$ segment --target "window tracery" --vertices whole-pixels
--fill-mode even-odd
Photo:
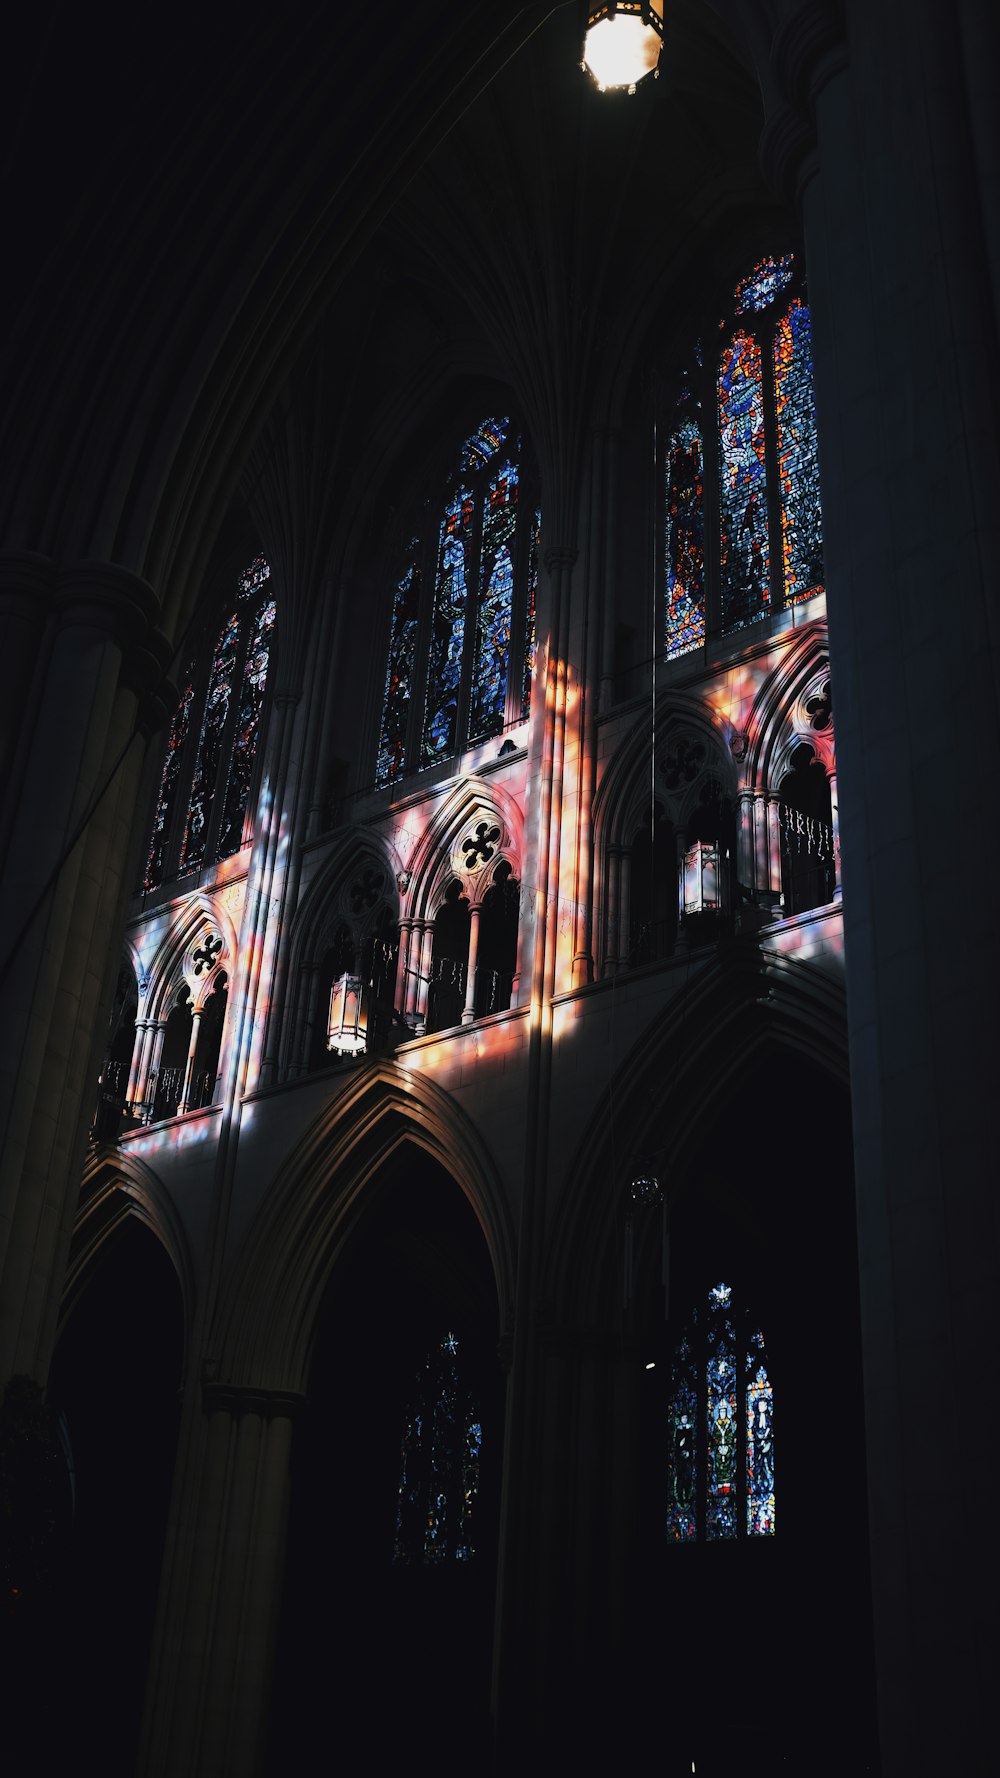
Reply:
[[[390,785],[415,767],[427,767],[469,745],[491,738],[529,715],[534,652],[539,516],[531,501],[523,442],[510,416],[486,418],[465,441],[447,485],[443,506],[410,542],[394,595],[376,770],[376,783]]]

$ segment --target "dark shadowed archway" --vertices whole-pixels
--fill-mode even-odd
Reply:
[[[386,1770],[418,1749],[430,1768],[450,1772],[461,1758],[484,1760],[489,1746],[488,1707],[503,1417],[503,1380],[497,1356],[499,1319],[492,1265],[478,1220],[461,1190],[440,1165],[414,1144],[404,1141],[367,1188],[368,1202],[333,1269],[321,1308],[309,1372],[308,1407],[295,1433],[288,1559],[267,1770],[275,1775],[308,1767],[335,1725],[338,1756],[354,1769]],[[441,1384],[451,1395],[460,1441],[473,1421],[482,1434],[475,1463],[456,1466],[449,1458]],[[412,1460],[415,1432],[424,1439],[423,1480],[401,1508],[401,1458],[405,1430]],[[458,1487],[465,1502],[461,1537],[451,1493]],[[440,1349],[449,1335],[458,1349],[440,1368]]]
[[[48,1399],[59,1420],[72,1481],[72,1518],[67,1559],[54,1588],[45,1698],[32,1718],[30,1702],[23,1697],[26,1773],[95,1764],[107,1778],[131,1778],[176,1452],[184,1337],[181,1287],[173,1263],[159,1239],[137,1215],[125,1213],[96,1252],[64,1322],[51,1368]]]

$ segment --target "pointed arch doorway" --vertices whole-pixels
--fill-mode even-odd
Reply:
[[[489,1704],[505,1381],[497,1357],[499,1314],[490,1256],[478,1220],[457,1183],[415,1143],[405,1142],[366,1190],[366,1203],[335,1264],[320,1312],[310,1365],[306,1409],[293,1444],[290,1531],[266,1770],[273,1775],[306,1767],[328,1738],[338,1760],[375,1770],[422,1747],[437,1769],[447,1770],[461,1757],[488,1759]]]

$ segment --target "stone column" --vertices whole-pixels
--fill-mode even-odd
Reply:
[[[89,1120],[91,1094],[103,1047],[130,871],[134,864],[134,813],[147,729],[146,699],[166,656],[151,630],[158,606],[148,586],[114,566],[85,564],[72,574],[50,569],[51,626],[37,664],[32,705],[19,748],[19,779],[4,786],[5,875],[0,893],[0,929],[5,935],[4,1021],[0,1030],[0,1378],[17,1371],[42,1377],[47,1367]]]
[[[192,1014],[192,1022],[188,1053],[185,1065],[181,1093],[177,1108],[178,1115],[185,1113],[190,1107],[190,1103],[198,1041],[203,1008],[194,1008]]]
[[[904,12],[846,0],[846,47],[835,44],[835,10],[800,4],[774,47],[774,68],[784,103],[764,134],[767,159],[775,178],[800,179],[813,326],[832,674],[837,698],[837,755],[866,1413],[872,1579],[883,1778],[991,1771],[996,1752],[984,1745],[982,1712],[1000,1664],[996,1540],[990,1534],[1000,1456],[1000,1420],[983,1393],[982,1355],[995,1351],[1000,1268],[996,1215],[996,1010],[1000,992],[1000,931],[992,893],[964,896],[961,916],[942,933],[942,912],[955,902],[954,854],[939,838],[944,810],[951,834],[976,836],[978,883],[1000,881],[1000,827],[995,819],[998,676],[996,563],[1000,560],[1000,445],[997,434],[998,268],[996,109],[990,78],[998,42],[996,7],[977,0],[955,9],[916,0]],[[812,137],[811,159],[796,152],[795,117]]]
[[[614,974],[618,968],[621,948],[619,906],[622,850],[620,846],[614,845],[608,848],[606,871],[606,941],[602,972],[605,976]]]
[[[462,1024],[471,1024],[475,1017],[476,978],[479,934],[480,908],[478,904],[472,904],[470,908],[470,931],[465,1002],[462,1015]]]
[[[187,1446],[186,1475],[180,1478],[179,1512],[167,1558],[138,1767],[141,1778],[170,1778],[181,1770],[192,1778],[253,1778],[261,1769],[286,1538],[292,1422],[302,1398],[285,1392],[208,1385],[203,1392],[204,1412]]]
[[[131,1116],[138,1116],[142,1097],[142,1089],[153,1028],[152,1022],[147,1019],[137,1020],[131,1067],[125,1098],[127,1114]]]
[[[416,1034],[423,1034],[426,1029],[429,995],[429,980],[432,960],[434,931],[433,922],[428,921],[423,923],[421,934],[419,977],[416,986],[415,1006],[416,1020]]]

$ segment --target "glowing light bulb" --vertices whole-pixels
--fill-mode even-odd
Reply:
[[[655,2],[647,8],[625,11],[620,4],[610,16],[605,5],[591,7],[584,49],[584,65],[592,74],[601,90],[625,87],[632,90],[638,82],[657,68],[661,48],[662,8]]]

